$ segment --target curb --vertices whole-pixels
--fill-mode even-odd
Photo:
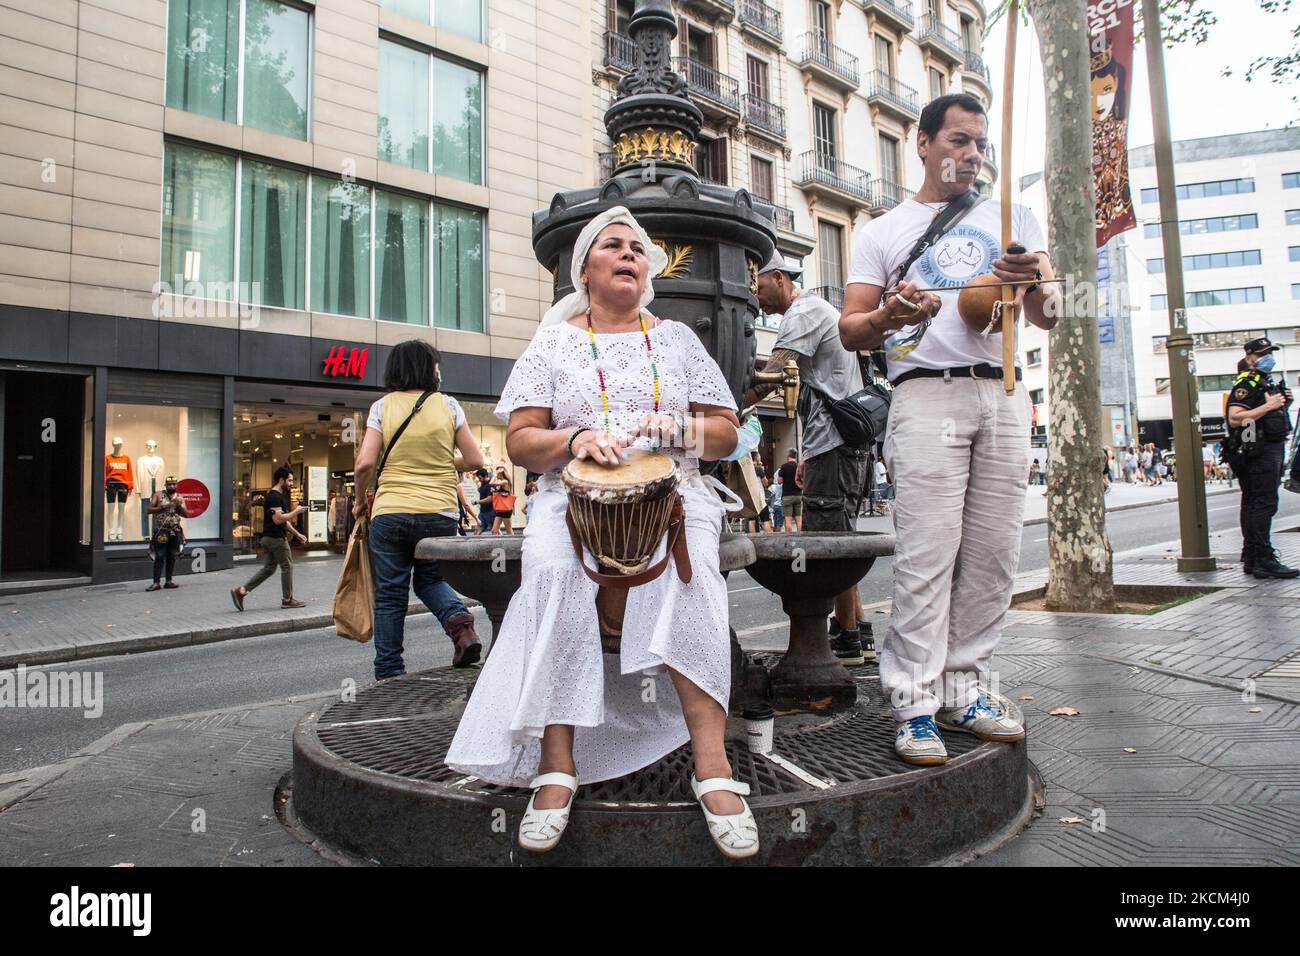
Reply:
[[[1138,509],[1162,504],[1175,503],[1179,500],[1177,496],[1173,497],[1132,503],[1106,509],[1106,514]],[[1030,519],[1023,522],[1023,527],[1037,526],[1047,524],[1048,517]],[[1240,489],[1234,487],[1205,492],[1207,498],[1219,495],[1231,493]]]
[[[332,614],[318,614],[312,616],[208,628],[163,634],[94,641],[81,644],[72,643],[59,647],[0,653],[0,670],[20,665],[37,666],[108,656],[117,656],[142,652],[169,649],[266,635],[309,630],[332,626]],[[412,603],[408,609],[408,616],[430,613],[421,603]],[[466,607],[477,606],[478,602],[466,601]]]

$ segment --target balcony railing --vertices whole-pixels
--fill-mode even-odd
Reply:
[[[801,178],[797,184],[821,186],[866,202],[871,200],[868,173],[835,157],[814,151],[807,151],[801,155]]]
[[[963,52],[962,68],[964,72],[981,76],[987,84],[991,82],[989,69],[978,52],[968,49]]]
[[[616,32],[611,31],[605,33],[605,48],[604,65],[628,72],[632,72],[636,68],[637,56],[637,46],[631,38]]]
[[[919,32],[919,42],[923,45],[927,44],[948,54],[954,62],[962,62],[964,51],[959,34],[951,28],[943,24],[939,18],[933,14],[927,14],[922,17]]]
[[[908,31],[914,26],[914,16],[912,4],[906,0],[864,0],[863,5],[864,10],[868,12],[874,11],[880,13],[897,25]]]
[[[827,35],[819,31],[809,31],[803,35],[800,56],[798,61],[800,65],[816,65],[855,87],[860,83],[859,61],[856,56],[829,42]]]
[[[674,69],[684,77],[689,90],[727,110],[736,113],[740,113],[740,97],[738,81],[706,64],[686,57],[675,57],[674,62]]]
[[[879,97],[896,108],[913,116],[918,116],[921,110],[919,92],[913,88],[901,82],[895,77],[880,70],[874,70],[869,75],[869,86],[867,96],[869,100],[874,97]]]
[[[744,110],[746,122],[783,138],[785,134],[785,117],[783,108],[752,94],[744,94]]]
[[[844,288],[836,286],[820,286],[809,289],[808,292],[823,299],[833,306],[837,309],[842,309],[844,302]]]
[[[899,184],[883,178],[877,178],[870,181],[871,204],[874,208],[883,209],[891,209],[913,195],[913,191],[907,189]]]
[[[740,8],[739,19],[742,24],[751,26],[775,40],[779,42],[783,35],[783,24],[781,11],[759,0],[743,0]]]

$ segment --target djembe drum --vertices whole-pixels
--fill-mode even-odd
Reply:
[[[663,573],[672,557],[680,579],[689,583],[692,574],[687,547],[682,500],[678,490],[683,477],[673,459],[658,453],[631,449],[627,462],[613,468],[588,460],[575,459],[566,466],[561,476],[569,499],[566,520],[575,554],[588,577],[599,585],[596,600],[603,649],[609,654],[619,651],[623,614],[629,588],[650,582]],[[663,558],[651,565],[652,558],[667,536],[667,545]],[[590,568],[583,557],[584,546],[596,560],[597,570]]]

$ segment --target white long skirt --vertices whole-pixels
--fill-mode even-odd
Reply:
[[[484,665],[446,757],[448,767],[500,785],[526,786],[537,773],[543,729],[550,724],[574,725],[574,757],[579,778],[585,784],[620,777],[653,763],[689,740],[679,700],[666,669],[677,670],[726,708],[731,687],[727,590],[717,563],[723,508],[712,480],[694,474],[681,485],[693,575],[690,583],[682,583],[671,561],[658,579],[629,591],[619,655],[602,654],[595,602],[597,587],[581,570],[571,544],[565,520],[567,499],[558,475],[542,477],[524,534],[521,584],[503,620],[500,636]]]

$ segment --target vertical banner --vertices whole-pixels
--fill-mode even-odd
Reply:
[[[1131,199],[1127,149],[1127,119],[1130,103],[1134,24],[1133,0],[1089,0],[1087,7],[1090,38],[1093,168],[1096,197],[1096,244],[1099,249],[1112,237],[1137,226]]]

